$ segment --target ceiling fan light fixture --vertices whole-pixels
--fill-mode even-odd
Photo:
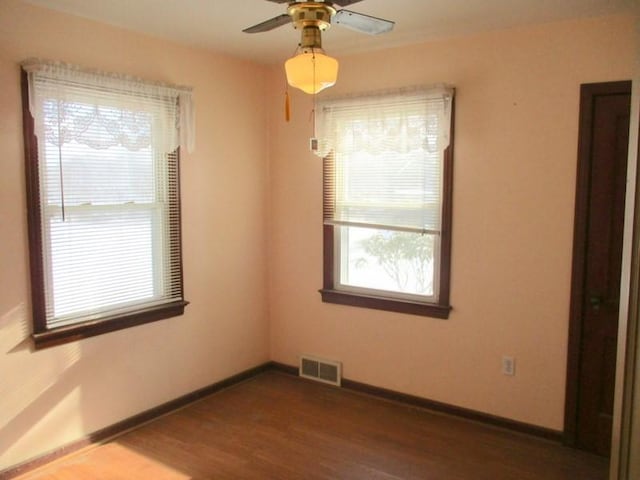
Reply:
[[[338,69],[338,61],[326,55],[322,49],[321,32],[326,31],[334,23],[357,31],[374,35],[390,31],[394,26],[394,22],[387,20],[343,9],[339,10],[334,5],[345,6],[362,1],[360,0],[267,0],[271,2],[287,4],[287,12],[243,30],[247,33],[265,32],[289,23],[296,29],[301,31],[301,41],[296,55],[285,62],[285,70],[288,84],[305,92],[313,95],[335,84],[337,79]]]
[[[321,48],[307,48],[301,49],[298,54],[285,62],[285,70],[288,84],[303,91],[308,94],[316,94],[325,89],[334,85],[337,81],[338,69],[339,65],[336,59],[326,55]]]

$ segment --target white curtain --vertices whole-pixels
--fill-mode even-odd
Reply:
[[[193,108],[190,88],[150,83],[126,76],[88,70],[56,62],[28,61],[22,65],[28,75],[29,107],[33,117],[37,143],[42,261],[44,268],[45,321],[48,328],[134,313],[183,300],[181,268],[178,161],[176,150],[180,145],[189,150],[193,147]]]
[[[373,151],[383,145],[393,149],[421,148],[425,146],[429,151],[444,150],[449,144],[449,128],[451,116],[451,105],[454,94],[454,87],[442,84],[425,87],[415,87],[325,99],[318,103],[316,110],[316,122],[319,145],[316,155],[323,157],[334,151],[340,138],[343,121],[352,118],[367,118],[370,126],[377,122],[378,126],[371,133],[375,136],[365,139],[374,141],[368,143],[363,140],[358,147]],[[385,118],[401,116],[406,119],[416,112],[420,112],[431,119],[423,134],[404,121],[404,135],[399,135],[394,123],[384,127]]]
[[[443,153],[449,144],[453,88],[443,85],[429,88],[415,88],[328,100],[321,103],[317,109],[319,155],[327,158],[331,166],[329,174],[325,175],[324,216],[326,225],[359,226],[439,234],[441,226]]]
[[[86,69],[65,63],[30,59],[21,63],[28,76],[30,112],[35,119],[36,135],[46,137],[46,141],[59,146],[72,141],[97,149],[121,146],[134,151],[151,146],[159,153],[168,154],[180,146],[189,152],[193,151],[195,144],[195,119],[191,88],[144,81],[135,77]]]

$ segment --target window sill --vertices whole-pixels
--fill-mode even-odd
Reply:
[[[49,329],[45,331],[33,333],[32,337],[35,349],[37,350],[67,343],[139,325],[182,315],[185,307],[189,302],[179,301],[164,305],[113,317],[108,317],[93,321],[86,322]]]
[[[413,301],[396,299],[335,290],[331,289],[321,289],[320,291],[323,302],[344,305],[375,309],[430,317],[442,319],[448,319],[451,306]]]

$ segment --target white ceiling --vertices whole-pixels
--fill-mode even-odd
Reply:
[[[277,63],[293,54],[299,40],[299,34],[289,24],[266,33],[244,34],[242,29],[286,12],[286,4],[278,4],[262,0],[23,0],[32,4],[61,11],[132,30],[264,63]],[[335,56],[419,42],[440,37],[565,19],[626,12],[637,6],[639,0],[364,0],[345,8],[358,12],[395,21],[396,25],[392,32],[377,36],[369,36],[335,26],[323,34],[323,45],[328,54]]]

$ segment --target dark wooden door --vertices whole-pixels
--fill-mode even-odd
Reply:
[[[614,396],[620,283],[630,109],[631,82],[611,82],[613,83],[583,85],[581,93],[579,164],[578,174],[572,303],[572,336],[577,344],[577,364],[574,374],[575,404],[567,414],[575,417],[574,443],[577,447],[603,455],[609,455],[610,449]]]

